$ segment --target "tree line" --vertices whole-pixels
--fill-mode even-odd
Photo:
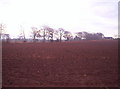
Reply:
[[[44,40],[42,41],[48,40],[53,41],[55,38],[56,40],[61,42],[63,38],[67,41],[74,40],[80,40],[84,39],[89,40],[99,40],[103,39],[104,35],[105,34],[98,32],[100,33],[91,33],[83,31],[84,32],[75,32],[74,37],[73,34],[71,32],[66,30],[62,28],[59,28],[56,30],[48,26],[44,26],[40,29],[39,29],[35,27],[31,27],[32,31],[32,37],[34,41],[36,38],[41,38]]]
[[[31,33],[33,41],[36,41],[36,39],[42,39],[44,41],[48,40],[49,41],[53,41],[55,40],[61,42],[63,39],[67,41],[74,40],[83,40],[81,39],[90,40],[99,40],[103,39],[104,35],[104,34],[100,32],[96,33],[91,33],[83,31],[84,32],[75,32],[74,35],[69,31],[68,31],[63,28],[54,29],[46,25],[45,25],[40,28],[40,29],[36,27],[31,27]],[[5,28],[5,25],[4,24],[0,24],[0,39],[5,36],[6,39],[10,39],[10,35],[9,34],[5,34],[4,32]],[[23,30],[19,37],[19,39],[22,39],[26,40],[25,34],[24,30]]]

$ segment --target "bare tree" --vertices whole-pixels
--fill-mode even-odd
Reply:
[[[46,25],[44,26],[43,27],[43,39],[45,42],[46,38],[49,40],[53,40],[54,33],[54,29]]]
[[[6,43],[7,42],[8,43],[10,39],[10,35],[8,34],[3,34],[3,37]]]
[[[36,41],[36,38],[38,38],[42,37],[41,32],[41,28],[39,31],[37,27],[32,27],[32,36],[33,34],[32,38],[33,36],[33,41]]]
[[[96,34],[98,37],[98,39],[103,39],[104,38],[104,34],[99,32],[100,33],[96,33]]]
[[[53,39],[54,33],[54,29],[53,28],[49,28],[47,29],[48,35],[48,41],[50,37],[51,42]]]
[[[20,26],[20,33],[19,37],[20,39],[24,39],[25,42],[26,36],[25,38],[25,34],[23,26]]]
[[[79,32],[75,33],[75,38],[73,39],[81,40],[83,36],[83,33],[82,32]]]
[[[6,25],[1,23],[0,26],[0,39],[5,39],[2,41],[7,42],[9,42],[10,38],[10,35],[6,33],[5,32]]]
[[[64,34],[65,30],[62,28],[60,28],[58,29],[59,37],[60,43],[62,39],[62,37]]]
[[[68,31],[65,31],[64,34],[64,36],[62,37],[66,38],[67,41],[73,38],[72,33]]]
[[[1,38],[4,33],[5,29],[5,24],[2,24],[1,22],[0,27],[0,40]]]
[[[33,39],[35,41],[37,35],[38,29],[35,27],[31,27],[32,31]]]
[[[59,40],[59,31],[54,29],[54,37],[55,37],[58,42]]]
[[[86,31],[82,32],[82,35],[83,39],[87,39],[88,32],[84,32]]]
[[[49,27],[50,26],[44,25],[42,29],[41,29],[43,32],[43,37],[42,35],[44,42],[46,39],[47,32],[46,32]]]

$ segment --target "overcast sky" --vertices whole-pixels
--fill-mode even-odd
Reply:
[[[22,26],[25,31],[26,35],[29,35],[32,26],[35,26],[39,28],[44,25],[47,25],[55,29],[61,28],[61,27],[68,31],[75,32],[85,31],[90,32],[101,32],[106,36],[113,36],[118,34],[118,1],[120,0],[0,0],[0,23],[2,23],[6,24],[6,32],[10,34],[12,35],[10,36],[17,36],[20,34],[20,30],[21,30],[20,26]]]

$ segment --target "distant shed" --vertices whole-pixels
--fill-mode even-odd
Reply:
[[[109,40],[113,40],[113,37],[104,37],[104,39]]]

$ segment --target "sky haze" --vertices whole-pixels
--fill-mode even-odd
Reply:
[[[31,27],[34,26],[38,28],[42,27],[43,25],[47,25],[55,29],[62,28],[63,28],[68,31],[75,32],[79,32],[84,31],[93,33],[94,32],[100,32],[104,34],[106,36],[111,36],[113,37],[118,34],[118,0],[0,0],[0,12],[1,10],[0,19],[0,23],[2,23],[6,24],[6,33],[8,33],[13,37],[17,37],[20,33],[21,29],[21,25],[25,31],[26,35],[29,36],[31,31]]]

